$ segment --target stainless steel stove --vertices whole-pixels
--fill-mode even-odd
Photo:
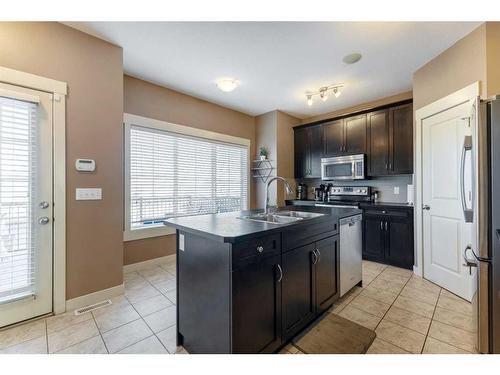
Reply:
[[[370,202],[372,198],[371,195],[371,187],[367,186],[331,186],[327,193],[327,201],[325,202],[314,204],[317,206],[328,207],[345,208],[349,208],[354,207],[359,208],[359,202]]]

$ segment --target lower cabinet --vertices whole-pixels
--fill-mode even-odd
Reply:
[[[414,264],[413,213],[411,209],[391,210],[370,208],[365,210],[364,216],[363,245],[363,259],[380,262],[408,269],[412,269]]]
[[[233,272],[232,278],[233,288],[233,353],[267,353],[275,351],[281,344],[281,322],[282,316],[281,305],[281,283],[282,275],[280,263],[280,255],[259,258]]]
[[[338,295],[338,234],[285,252],[282,256],[282,268],[283,272],[282,287],[282,314],[283,340],[288,340],[298,333],[316,317],[330,306]]]

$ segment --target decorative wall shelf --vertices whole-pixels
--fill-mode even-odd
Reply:
[[[253,168],[251,168],[252,174],[253,177],[259,179],[263,182],[265,183],[271,175],[273,170],[276,169],[271,165],[272,160],[267,159],[263,160],[258,159],[260,160],[254,160],[252,161],[253,165]]]

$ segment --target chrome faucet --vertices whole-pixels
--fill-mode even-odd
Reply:
[[[265,215],[268,213],[268,193],[269,187],[272,182],[276,180],[280,180],[284,182],[286,189],[287,194],[291,194],[292,193],[292,189],[289,183],[283,177],[277,176],[272,178],[267,182],[265,193],[264,216]]]

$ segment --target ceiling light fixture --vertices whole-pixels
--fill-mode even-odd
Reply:
[[[328,94],[330,90],[335,98],[337,98],[340,96],[342,88],[344,87],[344,84],[335,84],[333,85],[326,86],[319,88],[319,90],[315,92],[306,92],[306,94],[307,102],[308,106],[312,106],[313,102],[313,96],[318,95],[319,95],[322,101],[326,101],[328,98]]]
[[[345,56],[342,60],[345,64],[353,64],[359,61],[362,57],[363,56],[359,53],[352,53],[350,54]]]
[[[224,92],[230,92],[237,88],[238,87],[240,83],[238,80],[232,79],[220,79],[216,81],[216,84],[219,89]]]

